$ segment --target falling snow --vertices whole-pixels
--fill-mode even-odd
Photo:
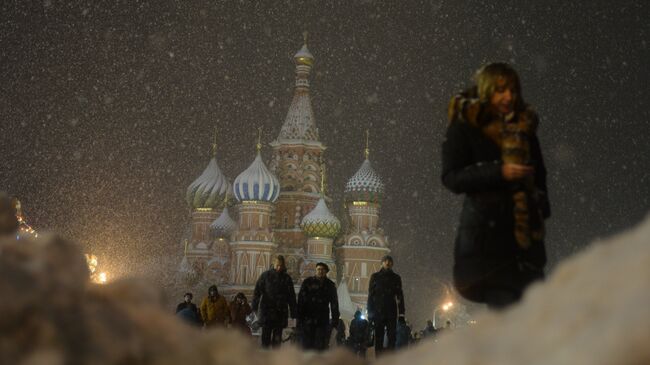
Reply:
[[[510,61],[521,74],[524,95],[542,117],[539,133],[546,160],[553,216],[548,223],[547,245],[552,267],[567,256],[584,249],[593,238],[609,235],[637,223],[650,208],[650,163],[648,98],[648,5],[645,1],[537,3],[524,7],[518,2],[479,1],[468,4],[450,1],[255,2],[57,1],[4,1],[0,6],[0,152],[0,189],[21,198],[28,221],[40,231],[57,231],[85,245],[116,276],[142,274],[160,278],[180,261],[178,244],[190,221],[182,194],[208,162],[213,127],[219,127],[219,162],[227,176],[236,176],[251,162],[257,128],[262,126],[264,143],[277,137],[292,96],[293,63],[290,58],[302,43],[302,31],[309,31],[309,47],[316,59],[311,84],[314,111],[330,174],[330,195],[340,203],[345,182],[355,171],[363,154],[364,129],[370,128],[373,165],[387,183],[382,215],[384,229],[390,233],[397,270],[404,277],[408,312],[415,323],[422,323],[442,290],[431,278],[451,279],[453,237],[461,200],[444,189],[440,182],[440,147],[446,125],[446,104],[453,93],[469,85],[473,72],[486,61]]]

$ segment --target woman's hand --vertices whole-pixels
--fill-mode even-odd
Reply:
[[[515,181],[534,174],[534,168],[530,166],[520,164],[508,163],[504,163],[501,169],[503,178],[508,181]]]

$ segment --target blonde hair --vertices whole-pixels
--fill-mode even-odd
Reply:
[[[522,110],[525,104],[523,98],[518,74],[509,64],[498,62],[496,63],[491,63],[480,68],[476,73],[474,78],[477,85],[477,91],[479,99],[483,102],[487,102],[491,98],[498,86],[498,81],[501,79],[505,79],[507,83],[512,85],[513,91],[516,96],[515,99],[515,110]]]

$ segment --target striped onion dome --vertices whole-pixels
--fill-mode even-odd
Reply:
[[[229,214],[228,207],[225,207],[222,212],[218,218],[214,220],[210,227],[212,230],[214,237],[221,238],[225,238],[229,236],[237,227],[236,222],[231,218]]]
[[[341,224],[338,218],[333,215],[329,210],[322,196],[315,207],[303,219],[301,223],[301,227],[307,236],[312,237],[322,237],[335,238],[339,233],[341,229]]]
[[[262,201],[275,202],[279,195],[280,189],[280,185],[276,176],[270,172],[262,160],[259,150],[257,156],[251,165],[235,179],[234,186],[234,194],[238,201]]]
[[[373,169],[369,160],[365,159],[359,170],[348,180],[344,192],[347,200],[362,201],[374,202],[377,203],[381,201],[384,191],[384,185],[380,177]]]
[[[232,194],[232,188],[227,179],[220,169],[214,157],[213,157],[204,171],[188,188],[186,194],[186,201],[193,209],[204,208],[215,208],[221,205],[225,198],[226,194]]]

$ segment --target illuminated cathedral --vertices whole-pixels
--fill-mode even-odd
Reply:
[[[322,160],[326,147],[320,140],[311,103],[309,77],[315,60],[305,44],[294,56],[296,76],[293,99],[277,138],[271,144],[272,156],[262,156],[260,137],[250,166],[230,182],[219,166],[215,139],[212,158],[203,172],[187,189],[186,199],[191,209],[191,235],[182,242],[183,258],[179,270],[188,283],[207,282],[217,284],[221,292],[227,295],[242,291],[250,298],[259,275],[270,268],[275,255],[285,255],[288,272],[297,288],[304,278],[314,275],[316,262],[326,262],[330,267],[329,278],[348,290],[350,302],[359,307],[365,307],[370,275],[380,269],[382,257],[390,252],[387,239],[380,225],[380,211],[384,188],[381,178],[373,169],[369,158],[368,137],[366,137],[365,159],[358,170],[346,183],[344,193],[345,218],[341,219],[331,212],[332,201],[326,194],[324,182],[326,173]]]

